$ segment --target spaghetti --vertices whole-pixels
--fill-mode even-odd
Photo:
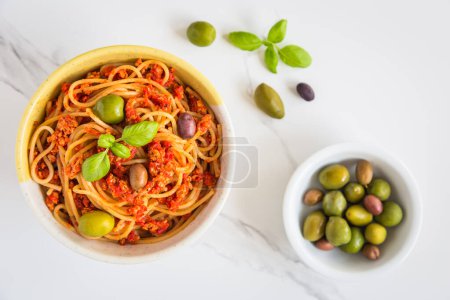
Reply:
[[[160,61],[139,59],[133,64],[109,64],[87,74],[85,78],[69,83],[63,83],[58,97],[47,103],[44,120],[34,131],[29,144],[29,162],[32,179],[42,186],[46,205],[61,225],[88,238],[92,238],[81,233],[78,228],[80,218],[87,213],[99,210],[114,216],[114,228],[99,240],[114,241],[120,244],[153,243],[167,239],[181,231],[193,220],[212,197],[220,172],[220,158],[222,151],[222,130],[212,111],[196,92],[176,77],[175,70]],[[141,147],[127,146],[131,155],[127,158],[121,158],[106,149],[111,166],[106,176],[96,181],[89,182],[83,177],[82,166],[84,161],[93,155],[104,150],[98,146],[99,136],[109,133],[118,139],[126,126],[142,121],[158,122],[158,131],[150,143]],[[104,122],[94,111],[94,106],[101,98],[113,94],[125,99],[124,120],[114,125]],[[192,138],[181,138],[177,127],[178,117],[183,113],[189,113],[195,121],[196,128]],[[137,190],[130,185],[130,168],[136,164],[142,164],[148,173],[148,182]]]

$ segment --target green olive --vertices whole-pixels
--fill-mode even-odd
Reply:
[[[261,83],[256,89],[254,95],[254,99],[258,107],[264,112],[271,117],[274,118],[280,119],[284,117],[285,113],[284,109],[284,105],[278,93],[271,87],[265,83]]]
[[[351,232],[350,227],[345,219],[338,217],[333,216],[329,218],[329,222],[328,220],[325,231],[326,238],[329,242],[335,246],[340,246],[349,243],[351,239]]]
[[[382,201],[384,201],[388,199],[391,193],[391,189],[390,184],[386,181],[382,179],[374,179],[368,188],[368,193],[374,195],[380,199]]]
[[[364,187],[360,184],[359,183],[351,182],[346,185],[344,189],[344,194],[346,198],[346,200],[352,203],[356,203],[363,199],[365,195],[365,191]]]
[[[348,221],[352,224],[356,226],[364,226],[372,222],[373,218],[373,215],[369,212],[361,205],[351,205],[347,210],[345,214]]]
[[[360,252],[365,242],[364,236],[360,228],[355,227],[351,227],[351,238],[350,242],[344,245],[340,246],[340,249],[344,251],[345,252],[353,254]]]
[[[305,220],[303,227],[303,235],[306,240],[311,241],[316,241],[323,237],[325,229],[326,222],[326,218],[322,211],[315,211],[311,213],[310,213]]]
[[[89,212],[84,214],[80,217],[78,227],[78,231],[82,234],[89,237],[97,237],[95,238],[101,237],[107,234],[114,228],[115,222],[114,217],[107,213],[103,211],[96,210],[96,211]]]
[[[375,223],[371,223],[366,227],[365,232],[365,237],[368,242],[375,245],[379,245],[382,244],[385,240],[387,235],[387,231],[386,228],[379,224]]]
[[[110,94],[99,99],[96,103],[93,108],[95,115],[99,117],[103,122],[110,124],[117,124],[124,120],[124,101],[122,97],[112,94]]]
[[[396,226],[401,223],[401,222],[403,218],[403,213],[402,209],[399,205],[392,201],[386,201],[383,206],[383,210],[381,214],[375,217],[376,221],[383,225],[383,226],[390,227]]]
[[[191,24],[187,29],[186,33],[187,37],[191,43],[197,46],[202,47],[208,46],[213,43],[216,37],[216,31],[213,25],[207,22],[203,21],[198,21]]]
[[[325,189],[332,190],[340,189],[348,183],[350,176],[348,169],[344,166],[339,164],[335,164],[326,167],[320,171],[319,176],[319,181]]]
[[[322,205],[324,213],[328,216],[342,216],[343,213],[347,205],[347,203],[344,196],[341,191],[331,191],[326,193],[323,199]]]

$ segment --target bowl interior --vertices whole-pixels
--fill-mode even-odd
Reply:
[[[284,210],[285,226],[288,237],[292,245],[302,260],[314,269],[325,275],[340,278],[347,278],[370,272],[374,273],[400,263],[409,253],[418,235],[421,222],[421,216],[420,201],[415,182],[403,165],[382,150],[375,150],[371,147],[355,144],[345,144],[327,148],[319,152],[303,163],[294,174],[288,186],[285,197]],[[354,171],[358,159],[366,159],[374,165],[374,176],[386,179],[392,185],[392,193],[389,200],[393,200],[403,208],[404,216],[402,223],[398,226],[393,228],[388,228],[388,236],[386,241],[380,246],[381,256],[377,261],[370,261],[360,254],[348,254],[338,249],[331,251],[322,251],[315,248],[313,244],[302,237],[301,228],[306,216],[312,211],[321,208],[321,204],[311,207],[302,204],[303,195],[309,188],[314,187],[322,189],[317,179],[319,171],[325,166],[335,163],[345,164],[349,168],[351,175],[351,181],[356,181]]]
[[[45,227],[53,236],[65,245],[78,252],[92,258],[104,261],[118,263],[134,263],[156,259],[164,254],[198,238],[212,222],[220,211],[228,194],[234,166],[234,157],[231,150],[232,145],[228,144],[223,145],[223,152],[231,155],[222,155],[221,160],[222,171],[217,185],[215,194],[208,204],[191,224],[182,231],[170,239],[153,244],[144,244],[120,246],[119,244],[92,240],[87,240],[64,228],[56,222],[46,206],[39,186],[30,179],[27,157],[27,147],[33,128],[33,123],[42,121],[46,102],[56,96],[63,82],[70,82],[80,78],[88,72],[108,63],[115,63],[132,62],[139,58],[160,60],[175,68],[179,78],[198,92],[213,110],[218,120],[223,126],[223,136],[233,136],[233,132],[228,114],[218,94],[208,79],[193,67],[179,58],[157,49],[139,46],[112,46],[91,51],[81,55],[69,61],[57,69],[39,88],[30,101],[20,125],[16,147],[16,161],[18,176],[23,191],[34,212]]]

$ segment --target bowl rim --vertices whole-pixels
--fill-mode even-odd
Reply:
[[[346,142],[332,145],[321,149],[314,153],[300,164],[291,176],[285,190],[283,202],[283,223],[285,232],[292,247],[300,259],[310,268],[318,273],[327,277],[339,280],[349,280],[353,281],[365,278],[369,276],[377,276],[388,271],[392,270],[406,260],[416,244],[421,230],[423,219],[423,210],[421,198],[417,183],[412,174],[403,162],[378,146],[371,144],[359,142]],[[305,248],[305,243],[299,243],[298,226],[299,220],[292,220],[291,215],[291,210],[293,201],[302,201],[295,197],[296,193],[295,191],[297,180],[311,165],[320,164],[324,159],[329,158],[333,155],[339,153],[351,152],[356,151],[368,153],[379,157],[400,172],[408,188],[415,197],[411,202],[413,212],[412,217],[414,221],[405,242],[406,246],[396,253],[390,261],[386,264],[381,265],[376,268],[356,272],[350,271],[348,272],[334,269],[316,261],[318,259],[309,254],[309,250]]]
[[[27,167],[28,161],[26,152],[28,146],[21,140],[26,140],[27,128],[31,126],[32,118],[38,99],[43,98],[49,87],[61,82],[61,75],[67,72],[75,73],[76,66],[92,59],[107,56],[117,55],[125,53],[144,53],[148,56],[165,61],[170,65],[177,65],[182,66],[186,73],[200,81],[203,89],[211,95],[208,103],[213,110],[220,111],[221,121],[227,128],[227,135],[234,136],[234,130],[229,113],[220,96],[210,80],[193,66],[177,56],[156,48],[136,45],[114,45],[94,49],[78,55],[59,66],[43,81],[30,98],[21,118],[16,138],[15,155],[16,171],[20,186],[27,203],[40,223],[52,237],[66,247],[80,254],[95,260],[109,263],[126,264],[142,263],[156,260],[186,246],[190,245],[199,239],[211,225],[217,217],[225,204],[230,192],[231,179],[234,175],[235,163],[234,148],[232,144],[227,145],[229,153],[227,167],[227,177],[224,181],[221,194],[217,198],[213,207],[195,229],[177,242],[166,247],[146,254],[135,256],[124,256],[102,253],[77,244],[66,235],[71,232],[48,221],[41,214],[38,208],[44,205],[44,201],[33,201],[37,199],[28,193],[27,189],[30,184],[37,184],[31,179]],[[67,231],[61,235],[61,230]],[[134,59],[139,58],[137,54]]]

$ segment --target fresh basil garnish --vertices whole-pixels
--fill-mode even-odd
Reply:
[[[113,153],[115,155],[121,158],[129,158],[131,155],[130,149],[126,146],[122,144],[115,142],[110,149]]]
[[[98,180],[102,178],[109,172],[110,168],[110,162],[107,154],[107,150],[104,151],[91,156],[84,161],[82,165],[82,174],[86,181],[92,182]]]
[[[126,126],[123,131],[122,136],[119,140],[123,140],[128,144],[136,147],[140,147],[145,145],[149,143],[155,136],[158,130],[158,123],[151,121],[143,121],[133,125]]]
[[[105,148],[105,151],[92,155],[83,162],[82,167],[82,174],[85,179],[90,182],[98,180],[104,177],[110,171],[110,161],[108,155],[108,148],[116,156],[123,158],[128,158],[132,155],[130,149],[125,145],[118,143],[119,141],[123,141],[131,146],[140,147],[149,143],[155,136],[158,130],[158,122],[143,121],[136,124],[127,126],[124,129],[121,138],[116,140],[114,136],[110,134],[101,134],[97,142],[98,147]]]
[[[99,138],[97,143],[99,147],[105,148],[107,149],[111,147],[114,143],[115,142],[115,138],[113,135],[109,134],[101,134]]]

